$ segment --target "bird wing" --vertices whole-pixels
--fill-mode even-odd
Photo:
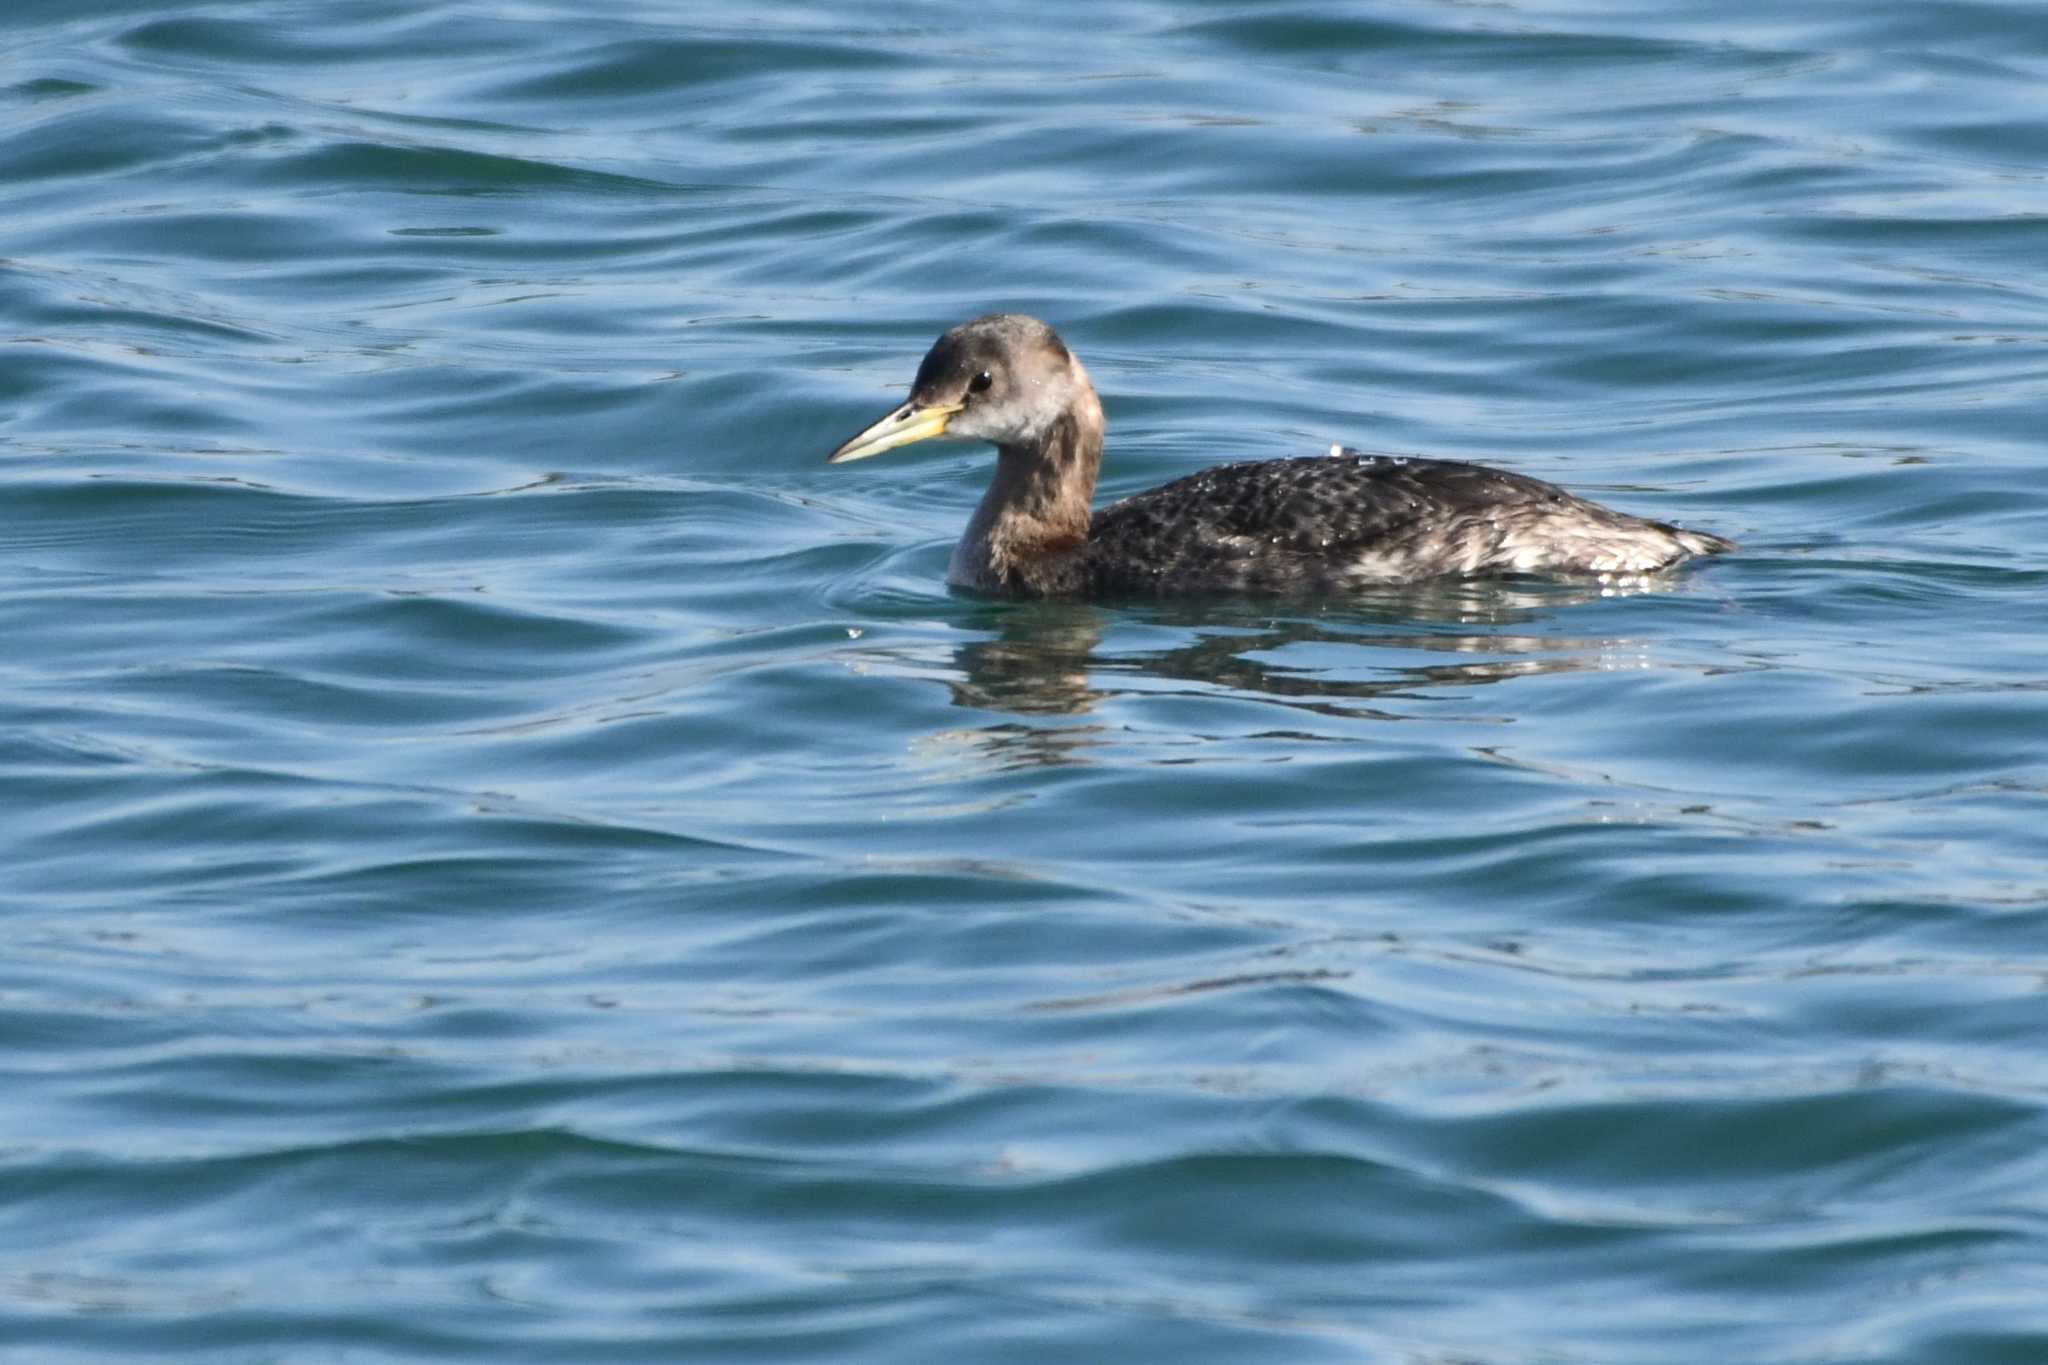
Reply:
[[[1457,462],[1346,454],[1249,462],[1217,466],[1119,501],[1095,515],[1090,534],[1099,558],[1181,575],[1228,576],[1231,562],[1307,558],[1334,564],[1375,546],[1512,505],[1569,504],[1579,501],[1555,486],[1525,475]]]

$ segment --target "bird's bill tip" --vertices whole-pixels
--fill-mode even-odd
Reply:
[[[962,404],[938,404],[922,405],[912,402],[898,407],[836,449],[827,459],[827,463],[844,463],[867,458],[910,444],[945,435],[951,418],[963,409]]]

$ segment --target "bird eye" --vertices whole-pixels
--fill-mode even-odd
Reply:
[[[967,390],[971,393],[982,393],[989,389],[992,383],[991,373],[985,370],[977,373],[970,382]]]

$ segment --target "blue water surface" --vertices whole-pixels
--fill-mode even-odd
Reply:
[[[1673,6],[1643,0],[720,5],[264,0],[15,0],[0,11],[0,1348],[6,1360],[348,1361],[2011,1362],[2048,1361],[2048,9],[2016,0]],[[949,591],[946,558],[990,471],[986,451],[936,445],[841,469],[822,457],[897,399],[940,329],[997,307],[1045,316],[1089,364],[1109,411],[1108,498],[1226,459],[1364,450],[1493,461],[1742,541],[1742,552],[1657,584],[1444,584],[1338,600],[1015,604]]]

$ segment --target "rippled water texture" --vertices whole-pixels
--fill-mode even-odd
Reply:
[[[0,1355],[25,1361],[742,1361],[2025,1362],[2048,1361],[2048,488],[2048,11],[2025,3],[1051,3],[978,6],[14,0],[0,9],[0,791]],[[1638,511],[1739,537],[1743,553],[1638,592],[1569,584],[1451,585],[1330,602],[1009,605],[948,592],[946,556],[989,471],[984,452],[933,446],[842,469],[822,457],[894,400],[944,325],[998,307],[1058,324],[1105,392],[1114,497],[1228,457],[1365,450],[1496,460]]]

